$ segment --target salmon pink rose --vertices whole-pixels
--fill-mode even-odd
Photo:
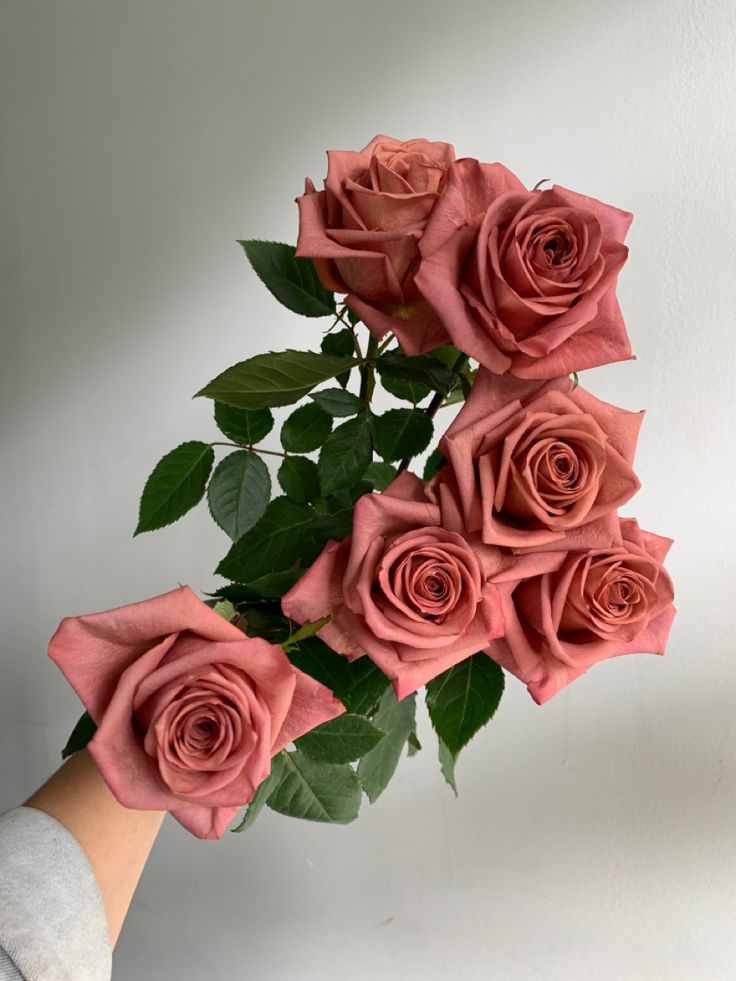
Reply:
[[[541,705],[598,661],[619,655],[643,652],[663,654],[675,613],[672,581],[662,565],[672,540],[641,530],[634,519],[621,519],[621,545],[611,548],[569,552],[557,569],[522,582],[514,591],[503,595],[506,635],[489,646],[488,653],[504,667],[525,682],[532,697]]]
[[[615,294],[616,279],[629,251],[623,243],[632,218],[629,213],[555,185],[549,190],[526,191],[521,185],[499,192],[486,164],[464,158],[449,168],[447,189],[434,211],[420,245],[423,260],[416,277],[416,285],[443,321],[454,345],[495,373],[509,372],[519,378],[545,379],[631,357],[629,340]]]
[[[399,700],[441,673],[487,646],[488,640],[502,635],[501,594],[512,589],[517,579],[551,567],[548,557],[512,557],[493,547],[441,527],[440,509],[426,498],[421,480],[405,471],[381,494],[367,494],[356,503],[352,538],[329,543],[313,565],[281,601],[285,614],[298,622],[330,616],[332,621],[318,634],[331,648],[353,659],[366,653],[392,681]]]
[[[323,285],[333,291],[347,294],[346,303],[378,338],[393,329],[408,354],[420,353],[447,341],[447,334],[433,311],[416,289],[413,276],[419,263],[418,243],[430,215],[445,186],[447,168],[454,158],[454,148],[449,144],[418,139],[403,142],[380,134],[361,151],[328,151],[328,173],[322,191],[316,191],[310,179],[306,181],[305,194],[297,199],[301,218],[296,255],[312,258]]]
[[[249,638],[199,600],[187,586],[161,596],[106,612],[64,620],[50,642],[49,653],[73,686],[98,728],[88,748],[111,791],[125,807],[148,810],[167,810],[197,838],[219,838],[238,809],[250,800],[270,770],[271,758],[292,741],[319,724],[340,715],[345,709],[326,688],[292,666],[282,649],[258,638]]]
[[[640,485],[631,467],[643,414],[631,412],[600,401],[565,377],[545,383],[530,383],[481,371],[461,412],[439,443],[447,462],[427,491],[441,505],[444,527],[480,533],[485,543],[518,549],[547,547],[556,548],[564,538],[567,549],[610,545],[619,540],[619,523],[615,510],[631,498]]]

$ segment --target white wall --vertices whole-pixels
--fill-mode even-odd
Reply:
[[[732,0],[525,0],[240,2],[179,0],[5,0],[2,6],[2,347],[0,353],[2,632],[0,699],[0,809],[20,801],[52,769],[80,706],[43,651],[60,616],[106,608],[162,592],[180,581],[204,588],[227,543],[202,510],[164,532],[131,540],[138,492],[154,461],[179,441],[211,434],[208,404],[189,396],[224,366],[269,346],[316,346],[319,326],[282,312],[252,276],[234,240],[244,237],[296,238],[296,195],[306,174],[322,179],[326,147],[358,148],[377,132],[452,140],[461,154],[503,160],[530,185],[544,176],[634,211],[636,217],[620,291],[638,361],[588,372],[583,382],[604,398],[648,412],[637,461],[644,487],[631,509],[646,527],[678,539],[670,561],[680,609],[667,658],[627,658],[600,665],[541,710],[512,682],[496,719],[460,759],[456,802],[437,773],[431,732],[423,719],[424,753],[405,762],[387,794],[353,826],[332,829],[265,814],[251,833],[204,845],[167,822],[144,878],[116,956],[117,981],[206,978],[563,981],[712,981],[736,978],[736,767],[734,612],[734,272],[736,265],[732,42],[736,26]]]

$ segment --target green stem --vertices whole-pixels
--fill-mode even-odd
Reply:
[[[452,386],[444,391],[436,392],[426,409],[423,410],[431,420],[436,414],[449,394]],[[453,375],[453,384],[455,378],[461,374],[469,362],[469,357],[464,354],[460,354],[451,368]],[[397,473],[401,473],[408,468],[412,458],[410,457],[401,461]]]
[[[254,445],[230,443],[226,442],[212,442],[208,445],[212,447],[217,446],[221,446],[236,449],[241,449],[254,452],[258,454],[275,456],[285,458],[289,455],[287,452],[274,451],[265,449]]]
[[[381,343],[376,352],[376,357],[380,357],[380,356],[386,349],[394,339],[393,333],[389,332],[385,339]]]
[[[333,325],[334,327],[337,322],[343,323],[347,328],[352,330],[352,326],[349,321],[345,319],[347,309],[347,305],[344,305],[337,311],[335,321]]]
[[[366,354],[366,358],[361,368],[361,381],[359,397],[364,403],[368,407],[374,391],[375,385],[375,360],[377,356],[378,346],[378,342],[374,336],[370,335]]]

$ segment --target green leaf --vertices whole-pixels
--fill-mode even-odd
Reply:
[[[300,642],[299,649],[287,651],[287,655],[294,666],[327,687],[344,703],[352,685],[352,664],[342,655],[337,654],[319,638],[311,637]]]
[[[198,441],[190,441],[182,444],[162,458],[156,466],[146,482],[140,504],[139,519],[135,534],[158,529],[174,522],[181,517],[202,499],[214,460],[214,451],[208,444]]]
[[[480,652],[464,660],[428,683],[426,687],[426,703],[430,718],[435,730],[450,752],[456,756],[478,730],[490,720],[498,707],[504,688],[504,677],[502,669],[484,653]]]
[[[439,737],[438,742],[438,754],[441,771],[446,781],[453,791],[457,798],[458,794],[455,777],[455,765],[457,756],[451,752],[445,743]]]
[[[394,377],[389,374],[383,374],[380,376],[383,387],[391,394],[398,399],[410,402],[414,405],[416,405],[429,395],[432,390],[430,387],[414,380],[398,377]]]
[[[254,409],[239,409],[221,402],[214,402],[214,415],[216,424],[223,434],[238,444],[253,445],[261,441],[272,430],[274,423],[274,418],[269,408]]]
[[[321,349],[324,354],[339,357],[346,357],[355,355],[355,344],[352,333],[348,328],[337,331],[331,331],[324,336],[321,343]]]
[[[269,640],[272,644],[281,644],[289,635],[289,621],[279,612],[272,609],[245,608],[242,612],[245,622],[247,635],[259,637]]]
[[[386,461],[410,458],[422,452],[430,442],[433,431],[432,420],[423,411],[416,409],[394,409],[374,418],[373,424],[377,450]]]
[[[427,482],[432,479],[437,472],[444,459],[442,452],[437,447],[429,455],[425,463],[423,471],[423,480]]]
[[[290,569],[283,571],[270,573],[249,581],[241,586],[245,591],[246,598],[260,597],[272,599],[279,599],[293,586],[303,573],[303,569],[294,570]]]
[[[372,711],[380,702],[381,698],[386,695],[390,685],[390,681],[376,665],[365,655],[352,662],[348,662],[351,672],[350,687],[343,693],[338,696],[349,712],[365,715]]]
[[[288,456],[282,463],[278,472],[278,481],[283,490],[291,499],[301,503],[307,503],[315,501],[320,496],[319,473],[316,463],[304,457],[298,456]]]
[[[407,748],[408,756],[410,757],[414,756],[417,752],[421,751],[422,747],[415,730],[409,734],[407,741]]]
[[[350,308],[345,307],[350,324],[354,326],[360,322],[360,316]]]
[[[429,354],[411,357],[396,351],[391,351],[382,355],[375,365],[384,385],[387,378],[411,381],[439,392],[448,392],[453,382],[453,372],[449,367]]]
[[[288,651],[288,656],[293,665],[330,689],[345,706],[348,712],[363,716],[375,709],[389,686],[389,680],[368,657],[361,657],[352,662],[342,655],[337,654],[319,638],[313,637],[300,642],[299,651]]]
[[[244,449],[230,454],[221,461],[215,470],[208,488],[208,505],[213,518],[232,540],[236,540],[253,527],[263,514],[269,502],[271,493],[271,480],[267,466],[256,453]]]
[[[232,602],[226,599],[222,599],[212,607],[213,611],[219,615],[225,620],[229,621],[235,618],[237,614],[237,612]]]
[[[331,616],[326,616],[315,621],[305,621],[296,632],[290,635],[284,643],[284,647],[292,647],[297,645],[302,641],[314,636],[325,626],[330,622]]]
[[[75,753],[85,748],[93,737],[97,729],[97,726],[88,713],[85,711],[76,724],[65,746],[61,752],[62,759],[66,759]]]
[[[294,247],[287,244],[265,241],[249,240],[240,242],[253,269],[264,284],[280,303],[295,313],[310,317],[334,315],[336,311],[334,294],[321,284],[315,266],[311,259],[296,256]]]
[[[372,459],[372,444],[367,418],[361,415],[344,423],[335,429],[326,440],[321,450],[318,462],[322,492],[325,496],[360,479]]]
[[[271,761],[271,769],[269,775],[261,782],[248,806],[240,823],[231,830],[235,833],[240,833],[250,828],[266,803],[270,795],[275,792],[281,782],[286,771],[286,763],[284,759],[285,754],[282,752],[273,757]]]
[[[290,568],[300,557],[303,547],[309,538],[310,528],[315,515],[311,508],[284,497],[278,497],[269,504],[263,516],[252,529],[235,542],[216,570],[218,574],[237,582],[250,583],[270,573],[283,571]]]
[[[456,380],[452,388],[445,398],[441,407],[448,407],[452,405],[460,403],[466,400],[470,393],[475,376],[478,373],[466,367],[463,373],[456,377]]]
[[[371,483],[374,489],[379,492],[383,491],[393,480],[396,476],[396,468],[384,461],[374,461],[368,467],[363,475],[363,479]]]
[[[361,759],[357,772],[364,789],[372,804],[380,796],[390,781],[395,771],[407,740],[415,725],[415,695],[408,696],[401,701],[397,701],[391,688],[384,694],[373,720],[376,726],[385,732],[385,736],[378,745]]]
[[[356,351],[355,344],[352,332],[347,329],[335,332],[331,332],[325,335],[321,343],[321,349],[324,354],[333,356],[348,357],[355,355]],[[335,379],[342,388],[346,388],[350,377],[350,370],[347,370],[337,375]]]
[[[298,401],[319,384],[348,370],[356,364],[355,358],[334,357],[323,354],[288,350],[284,352],[261,354],[228,368],[197,393],[195,397],[202,396],[211,398],[239,408],[250,409],[287,405]]]
[[[322,515],[316,519],[313,528],[316,543],[322,546],[331,540],[341,541],[352,533],[352,529],[354,509],[355,504],[351,503],[345,507],[329,514]]]
[[[328,763],[347,763],[357,760],[375,747],[383,738],[385,734],[374,726],[371,722],[359,715],[345,714],[318,726],[296,741],[297,748],[315,760]]]
[[[340,388],[330,388],[310,393],[309,397],[319,404],[324,411],[335,417],[348,417],[358,414],[365,406],[361,399],[355,395]]]
[[[312,403],[297,408],[285,421],[281,430],[281,442],[286,452],[303,453],[313,451],[322,445],[332,429],[332,417],[317,404]]]
[[[450,344],[445,344],[432,349],[426,354],[426,356],[441,363],[447,367],[451,367],[456,364],[461,355],[460,349]]]
[[[267,803],[270,808],[282,814],[314,821],[338,823],[348,823],[357,817],[361,801],[361,786],[355,771],[347,764],[335,765],[316,761],[298,750],[284,755],[286,771],[281,782],[275,791],[268,799]]]

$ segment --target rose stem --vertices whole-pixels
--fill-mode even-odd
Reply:
[[[359,397],[368,409],[375,386],[375,360],[378,347],[378,342],[372,334],[369,338],[365,361],[361,368],[361,383]]]
[[[253,445],[222,442],[212,442],[208,444],[212,447],[217,446],[221,446],[250,451],[264,455],[270,455],[285,458],[289,455],[287,452],[275,451],[269,450]]]

